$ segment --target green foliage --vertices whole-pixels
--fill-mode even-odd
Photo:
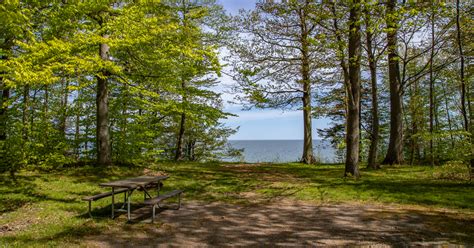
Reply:
[[[301,59],[303,47],[307,50],[310,89],[313,93],[311,101],[313,118],[325,117],[331,120],[330,127],[318,132],[342,150],[345,146],[346,93],[339,67],[347,62],[348,5],[310,2],[290,1],[285,4],[257,4],[255,9],[229,18],[215,0],[197,1],[176,1],[157,2],[107,1],[74,3],[65,1],[4,1],[0,7],[0,54],[1,90],[10,94],[1,99],[2,114],[0,118],[6,139],[1,141],[2,169],[14,171],[27,165],[53,169],[67,163],[93,159],[96,152],[96,78],[106,78],[108,83],[110,132],[113,159],[119,162],[167,159],[176,152],[181,116],[186,115],[184,138],[188,160],[215,160],[233,131],[221,124],[230,114],[224,112],[221,96],[211,89],[219,84],[222,67],[217,53],[224,43],[228,49],[235,79],[239,82],[237,98],[249,107],[268,108],[301,109],[303,86]],[[387,5],[374,1],[364,1],[362,8],[367,14],[364,29],[373,35],[374,51],[377,58],[379,86],[381,136],[380,151],[385,150],[388,127],[388,88],[386,83],[385,34],[388,26],[399,31],[400,41],[397,48],[400,61],[405,129],[405,155],[411,162],[424,163],[433,153],[438,163],[454,160],[468,161],[472,156],[472,138],[466,133],[459,107],[459,62],[454,23],[455,11],[450,4],[409,1],[398,5],[393,13],[386,13]],[[362,72],[362,159],[364,159],[370,139],[370,114],[369,87]],[[460,22],[463,32],[461,36],[466,51],[472,51],[470,5],[461,3]],[[434,103],[429,102],[429,68],[434,65]],[[108,60],[103,60],[98,53],[98,44],[107,44],[110,48]],[[434,133],[428,133],[429,107],[434,108],[435,128]],[[432,19],[434,24],[435,48],[430,47],[431,31],[429,27]],[[468,91],[472,93],[472,73],[465,73]],[[430,140],[434,142],[433,152],[428,148]],[[431,49],[435,59],[430,62]],[[368,64],[364,53],[363,65]],[[300,28],[307,27],[307,34]]]
[[[229,26],[231,39],[228,40],[226,45],[230,54],[226,58],[232,67],[231,73],[236,83],[235,92],[240,94],[235,98],[247,107],[293,109],[300,109],[302,105],[302,100],[305,82],[309,84],[309,95],[315,89],[321,75],[322,67],[326,66],[328,62],[332,62],[330,52],[324,48],[327,40],[322,32],[323,28],[315,23],[326,17],[325,13],[321,10],[315,2],[308,1],[306,2],[290,1],[283,4],[269,2],[259,3],[254,10],[241,12],[238,16],[235,16]],[[302,70],[302,56],[307,56],[308,70],[304,77]]]
[[[399,76],[402,86],[400,91],[403,101],[403,150],[405,161],[412,163],[429,163],[432,154],[438,165],[451,160],[469,161],[472,156],[472,141],[469,134],[464,131],[463,117],[460,108],[459,49],[456,42],[455,13],[454,5],[438,2],[424,2],[408,1],[403,3],[397,2],[394,13],[386,13],[387,3],[381,4],[377,1],[365,1],[364,8],[366,21],[364,29],[372,34],[372,50],[376,59],[378,86],[380,135],[379,150],[381,155],[386,152],[389,124],[389,86],[387,82],[387,62],[386,32],[397,29],[399,40],[396,49],[401,72]],[[345,133],[347,95],[343,83],[343,71],[335,71],[323,85],[317,97],[318,105],[313,114],[314,118],[325,117],[331,120],[329,127],[317,130],[321,136],[331,141],[343,153]],[[347,55],[347,29],[344,25],[348,6],[338,5],[331,11],[332,4],[322,4],[320,8],[327,8],[328,17],[333,19],[333,23],[323,19],[321,25],[327,28],[326,35],[331,41],[328,49],[335,50],[334,55],[340,59]],[[372,119],[370,93],[371,87],[369,77],[367,48],[363,41],[362,46],[365,54],[363,58],[361,116],[362,122],[361,145],[361,158],[365,160],[367,153],[366,147],[371,138],[370,132]],[[469,4],[461,3],[460,22],[464,32],[470,33],[469,20],[465,19],[470,10]],[[433,102],[430,104],[430,53],[433,52]],[[433,132],[429,133],[430,119],[430,107],[433,111]],[[462,37],[464,44],[472,44],[467,35]],[[431,46],[432,32],[434,37],[434,47]],[[430,140],[434,143],[432,151],[430,148]],[[434,32],[430,29],[433,18]],[[388,30],[387,25],[393,27]],[[337,29],[335,23],[339,24]],[[341,38],[337,39],[338,34]]]
[[[7,111],[4,116],[9,123],[2,151],[9,160],[1,166],[15,170],[27,165],[46,169],[57,168],[64,164],[93,158],[96,151],[95,78],[105,78],[108,82],[110,133],[113,159],[118,162],[130,162],[138,159],[153,160],[166,158],[165,152],[174,146],[176,138],[166,139],[167,135],[176,136],[177,117],[184,111],[188,115],[190,128],[198,122],[202,127],[188,131],[189,139],[197,139],[212,131],[221,134],[209,149],[218,149],[233,131],[219,124],[220,119],[229,115],[222,111],[220,95],[209,89],[218,84],[217,78],[220,74],[220,66],[217,54],[218,40],[211,40],[214,36],[211,20],[217,21],[223,17],[222,10],[213,0],[200,3],[187,2],[183,6],[181,1],[153,2],[108,1],[75,3],[63,2],[38,3],[18,1],[1,6],[2,26],[2,54],[8,55],[0,59],[0,70],[2,74],[2,89],[8,89],[12,97],[3,103]],[[103,60],[98,52],[99,44],[106,44],[110,47],[109,60]],[[202,158],[213,157],[212,150],[202,154]]]
[[[470,171],[469,166],[468,166],[464,163],[461,161],[452,161],[440,166],[435,168],[433,172],[433,178],[440,180],[459,181],[460,181],[464,180],[469,181],[470,177]]]
[[[412,138],[419,138],[421,142],[424,142],[427,146],[432,139],[435,142],[436,146],[434,150],[434,155],[438,162],[449,161],[467,161],[470,159],[471,153],[470,133],[462,130],[458,131],[439,131],[432,134],[426,131],[424,132],[420,132],[412,136]]]

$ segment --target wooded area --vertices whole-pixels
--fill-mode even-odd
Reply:
[[[474,199],[472,179],[474,174],[473,49],[473,1],[358,0],[338,1],[293,0],[258,0],[252,8],[228,13],[231,0],[93,1],[4,1],[0,2],[0,246],[125,247],[167,245],[187,247],[216,246],[282,246],[406,247],[419,246],[474,246]],[[298,160],[278,163],[224,160],[241,156],[243,150],[231,146],[229,138],[239,130],[228,125],[226,118],[240,118],[227,110],[229,105],[241,107],[245,110],[276,109],[300,113],[304,141],[287,142],[293,147],[302,142],[303,148]],[[324,137],[336,150],[338,164],[323,164],[315,137]],[[277,148],[264,141],[255,143],[268,151]],[[229,95],[234,97],[232,104],[223,100]],[[329,120],[325,127],[318,126],[321,120]],[[232,78],[231,89],[224,90]]]
[[[225,138],[235,131],[220,124],[220,119],[230,115],[222,111],[222,101],[217,93],[212,90],[220,73],[217,49],[220,40],[219,34],[210,29],[216,22],[215,18],[224,18],[222,8],[211,1],[197,4],[186,1],[172,1],[165,3],[140,3],[113,1],[92,3],[44,2],[8,1],[2,4],[1,29],[2,53],[2,155],[2,169],[12,171],[30,164],[48,168],[97,158],[97,164],[126,163],[149,159],[201,160],[216,157],[214,151],[225,145]]]
[[[237,131],[222,124],[222,120],[232,115],[223,111],[223,101],[216,89],[223,69],[235,80],[234,91],[237,100],[248,108],[276,108],[301,110],[304,122],[304,146],[301,162],[314,164],[312,118],[326,117],[332,120],[330,128],[318,129],[319,134],[332,142],[346,162],[345,175],[359,176],[359,164],[366,161],[369,168],[379,168],[379,164],[424,164],[439,165],[449,161],[462,161],[474,165],[473,152],[472,71],[469,66],[472,53],[472,6],[469,2],[367,1],[261,1],[251,10],[243,10],[237,15],[230,15],[214,0],[198,1],[177,0],[157,2],[107,1],[82,3],[33,1],[4,1],[1,6],[1,134],[2,171],[14,172],[28,165],[47,168],[96,159],[99,165],[130,163],[146,160],[177,160],[206,161],[218,159],[233,152],[227,145],[227,137]]]

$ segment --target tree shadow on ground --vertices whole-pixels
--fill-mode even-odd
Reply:
[[[329,166],[322,168],[318,168],[314,166],[297,166],[291,167],[279,165],[269,165],[265,167],[248,167],[252,169],[263,171],[282,171],[287,174],[291,174],[300,179],[306,184],[309,191],[312,192],[311,187],[315,188],[324,189],[330,193],[339,194],[342,192],[352,192],[354,200],[364,200],[359,198],[364,193],[366,197],[365,200],[371,200],[430,206],[447,206],[462,209],[469,209],[474,210],[474,194],[469,193],[474,189],[474,185],[466,181],[446,181],[427,178],[419,179],[416,173],[420,172],[422,176],[427,176],[426,168],[409,167],[409,170],[404,171],[405,168],[390,167],[373,172],[377,174],[367,175],[358,180],[354,180],[342,178],[343,168],[336,166]],[[390,178],[390,172],[395,170],[396,178]],[[281,178],[286,181],[286,176]],[[366,168],[361,170],[365,172]]]
[[[221,246],[229,245],[260,246],[266,244],[280,246],[357,245],[384,244],[394,246],[403,246],[449,244],[474,244],[472,234],[474,225],[472,217],[461,217],[451,214],[440,212],[429,213],[418,211],[355,205],[305,205],[287,201],[300,193],[311,194],[312,199],[324,201],[332,188],[345,194],[349,192],[369,193],[379,198],[378,202],[389,201],[432,206],[437,205],[473,208],[471,194],[465,193],[473,187],[462,183],[419,181],[415,178],[391,180],[381,177],[373,177],[368,180],[346,181],[340,177],[341,167],[315,168],[305,166],[298,169],[269,165],[243,167],[199,165],[171,166],[160,169],[171,176],[165,183],[165,191],[178,188],[185,190],[186,204],[178,211],[167,210],[159,212],[156,224],[148,224],[152,209],[134,205],[134,224],[126,225],[125,213],[112,221],[107,220],[110,216],[110,198],[93,205],[94,220],[87,221],[87,203],[80,200],[84,196],[107,190],[98,186],[100,182],[141,175],[144,168],[114,168],[110,169],[81,168],[68,172],[60,172],[43,176],[37,181],[37,175],[26,174],[17,178],[17,182],[1,181],[6,184],[0,191],[12,201],[17,200],[7,211],[12,211],[28,202],[56,201],[55,209],[64,210],[64,216],[77,216],[80,224],[69,224],[51,235],[13,235],[3,238],[9,242],[21,242],[34,245],[66,239],[81,246],[83,238],[91,246],[150,246],[161,244],[175,244],[179,246],[194,246],[202,244]],[[46,187],[54,188],[55,192],[43,191],[36,186],[42,180],[47,183]],[[424,197],[428,194],[438,194],[438,197]],[[222,202],[241,203],[231,205]],[[64,184],[56,183],[64,179]],[[458,197],[466,197],[462,201]],[[31,242],[27,237],[33,237]]]
[[[197,246],[201,245],[222,246],[324,246],[328,245],[347,246],[367,246],[376,244],[400,247],[421,245],[426,246],[448,244],[467,245],[474,245],[474,238],[471,234],[474,230],[474,219],[464,219],[455,215],[440,212],[426,213],[420,211],[389,208],[376,208],[372,206],[337,205],[307,205],[290,202],[276,202],[264,205],[242,206],[215,203],[209,204],[198,202],[188,202],[179,210],[169,210],[161,211],[157,216],[158,223],[150,225],[151,208],[144,208],[134,213],[133,218],[148,224],[129,225],[126,231],[119,229],[112,229],[99,235],[85,236],[86,245],[125,246],[151,246],[163,244],[182,246]]]
[[[65,227],[59,232],[52,235],[42,236],[38,238],[33,238],[28,235],[17,235],[1,237],[6,244],[7,248],[11,244],[20,243],[27,246],[36,247],[41,244],[43,246],[51,247],[56,242],[67,240],[71,243],[73,243],[78,246],[83,244],[83,237],[92,235],[100,233],[104,231],[104,229],[95,225],[93,221],[79,226],[71,226]],[[0,246],[2,245],[0,242]]]
[[[14,180],[5,174],[0,174],[0,181],[2,185],[0,187],[0,214],[7,212],[13,211],[20,208],[26,204],[45,200],[47,197],[44,193],[38,192],[34,180],[37,179],[33,176],[16,175]]]

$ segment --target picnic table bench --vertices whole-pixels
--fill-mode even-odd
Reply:
[[[174,190],[165,194],[160,195],[160,191],[163,185],[162,181],[166,180],[169,176],[139,176],[141,177],[130,178],[109,182],[98,184],[102,187],[110,187],[113,189],[109,192],[101,193],[96,195],[84,197],[82,200],[89,202],[89,209],[88,213],[92,218],[91,211],[91,202],[110,196],[112,197],[112,202],[111,206],[112,210],[112,220],[116,210],[114,209],[115,201],[115,194],[124,193],[124,202],[121,208],[122,210],[127,204],[127,219],[130,220],[130,200],[133,193],[137,189],[144,192],[144,200],[143,204],[152,206],[153,210],[152,223],[154,220],[156,207],[161,208],[159,203],[164,200],[175,196],[179,197],[177,209],[179,209],[181,205],[181,198],[182,190]],[[157,197],[150,196],[149,189],[157,188]]]
[[[162,201],[175,196],[178,196],[178,203],[176,208],[174,209],[177,210],[180,208],[181,204],[181,195],[183,192],[183,190],[174,190],[172,191],[167,193],[144,201],[144,204],[147,205],[152,205],[152,224],[154,221],[155,215],[155,211],[156,207],[161,208],[163,208],[158,204]]]
[[[116,190],[114,192],[110,191],[111,192],[106,192],[98,194],[92,196],[88,196],[81,199],[84,201],[88,201],[88,213],[90,217],[92,217],[91,210],[91,202],[94,201],[110,196],[113,194],[125,193],[124,194],[124,202],[125,202],[127,191],[128,193],[128,189],[127,188],[124,188]]]

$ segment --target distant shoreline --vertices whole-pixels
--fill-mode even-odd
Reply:
[[[227,141],[303,141],[303,139],[230,139]],[[313,141],[323,141],[323,139],[313,139]]]
[[[229,161],[239,161],[252,163],[265,162],[281,163],[298,161],[300,159],[303,152],[303,145],[304,141],[301,139],[288,140],[284,139],[279,140],[275,139],[265,140],[256,140],[228,140],[228,144],[237,149],[243,149],[242,156],[237,158],[229,159]],[[318,161],[326,163],[338,163],[337,150],[327,141],[317,139],[313,139],[313,152]]]

